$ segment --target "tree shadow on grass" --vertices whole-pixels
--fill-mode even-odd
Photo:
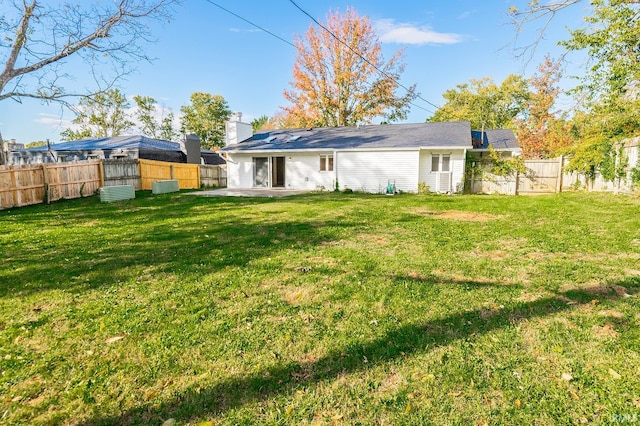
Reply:
[[[0,284],[0,297],[11,295],[27,296],[34,293],[47,290],[83,291],[89,289],[114,284],[132,277],[127,268],[142,268],[156,274],[174,273],[178,271],[192,273],[196,275],[222,270],[227,267],[242,267],[253,261],[270,256],[295,242],[298,249],[303,250],[334,238],[331,234],[312,221],[283,222],[279,221],[260,222],[247,221],[240,224],[220,223],[210,228],[204,236],[196,226],[183,226],[178,229],[153,227],[133,235],[126,241],[117,242],[105,237],[101,245],[94,241],[79,241],[73,246],[67,243],[51,245],[48,253],[39,255],[35,254],[16,256],[0,275],[4,278]],[[323,222],[322,226],[339,227],[350,227],[348,223],[335,224]],[[283,238],[283,234],[290,234],[290,238]]]
[[[290,393],[295,390],[327,379],[331,380],[343,374],[369,369],[377,365],[414,353],[423,352],[462,339],[479,336],[492,331],[508,327],[519,322],[571,310],[576,305],[568,299],[592,300],[594,292],[590,287],[528,302],[517,302],[503,308],[494,310],[476,309],[462,312],[429,321],[407,324],[392,330],[374,340],[355,343],[336,348],[318,360],[306,363],[290,362],[275,366],[263,372],[243,377],[231,377],[211,387],[203,389],[195,386],[187,389],[173,399],[157,404],[148,404],[111,416],[97,416],[85,422],[84,425],[120,424],[159,424],[168,417],[184,422],[219,415],[250,402],[264,400],[277,395]],[[614,304],[620,296],[616,291],[604,292],[599,288],[595,291]],[[639,283],[630,281],[611,285],[636,287]]]
[[[172,206],[163,203],[154,208],[154,199],[136,200],[136,204],[118,207],[111,205],[88,205],[86,200],[79,200],[55,211],[63,224],[71,223],[62,233],[71,233],[72,237],[25,236],[26,241],[15,243],[14,249],[3,258],[0,273],[0,297],[26,296],[48,290],[60,290],[76,292],[113,285],[132,278],[131,268],[142,269],[152,274],[191,273],[196,277],[230,267],[242,267],[253,261],[267,257],[294,244],[299,251],[342,237],[345,231],[360,225],[350,220],[316,220],[269,214],[238,216],[231,213],[239,207],[274,202],[270,199],[225,201],[198,203],[190,196]],[[33,222],[29,226],[65,227],[48,221],[52,219],[51,213],[42,208],[19,212],[21,223]],[[67,218],[75,214],[82,214],[82,220]],[[206,214],[207,207],[217,213],[211,217]],[[206,213],[194,213],[193,208],[202,208]],[[186,218],[176,223],[172,220]],[[83,227],[83,220],[89,225]],[[293,202],[306,202],[302,199]]]

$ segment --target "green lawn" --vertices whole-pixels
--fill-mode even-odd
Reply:
[[[138,192],[137,200],[101,205],[95,197],[0,212],[0,424],[160,424],[172,418],[179,424],[303,424],[562,424],[640,422],[640,238],[640,198],[579,193],[534,197],[313,194],[281,199],[206,198],[181,193],[158,196]]]

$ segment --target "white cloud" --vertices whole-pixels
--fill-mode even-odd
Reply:
[[[412,44],[416,45],[433,44],[456,44],[462,42],[464,38],[462,35],[453,33],[440,33],[433,30],[427,26],[418,26],[408,23],[398,23],[391,19],[376,20],[374,25],[379,35],[379,39],[383,43]]]
[[[474,10],[470,10],[464,12],[457,17],[458,20],[463,20],[468,18],[475,14],[478,11]]]
[[[38,117],[34,121],[34,122],[48,126],[54,129],[58,129],[64,127],[68,127],[72,124],[70,120],[63,119],[61,115],[57,114],[41,113],[37,113]]]

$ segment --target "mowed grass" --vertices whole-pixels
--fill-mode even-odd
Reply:
[[[163,424],[312,424],[582,424],[640,420],[640,224],[640,200],[633,197],[577,193],[535,197],[313,194],[281,199],[208,198],[181,193],[157,196],[139,192],[136,200],[101,205],[95,197],[0,212],[0,424]]]

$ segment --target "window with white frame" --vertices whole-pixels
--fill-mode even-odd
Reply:
[[[431,172],[450,172],[450,154],[432,154],[432,163]]]
[[[333,171],[333,167],[334,163],[333,158],[333,154],[322,154],[324,155],[320,155],[320,171]]]

